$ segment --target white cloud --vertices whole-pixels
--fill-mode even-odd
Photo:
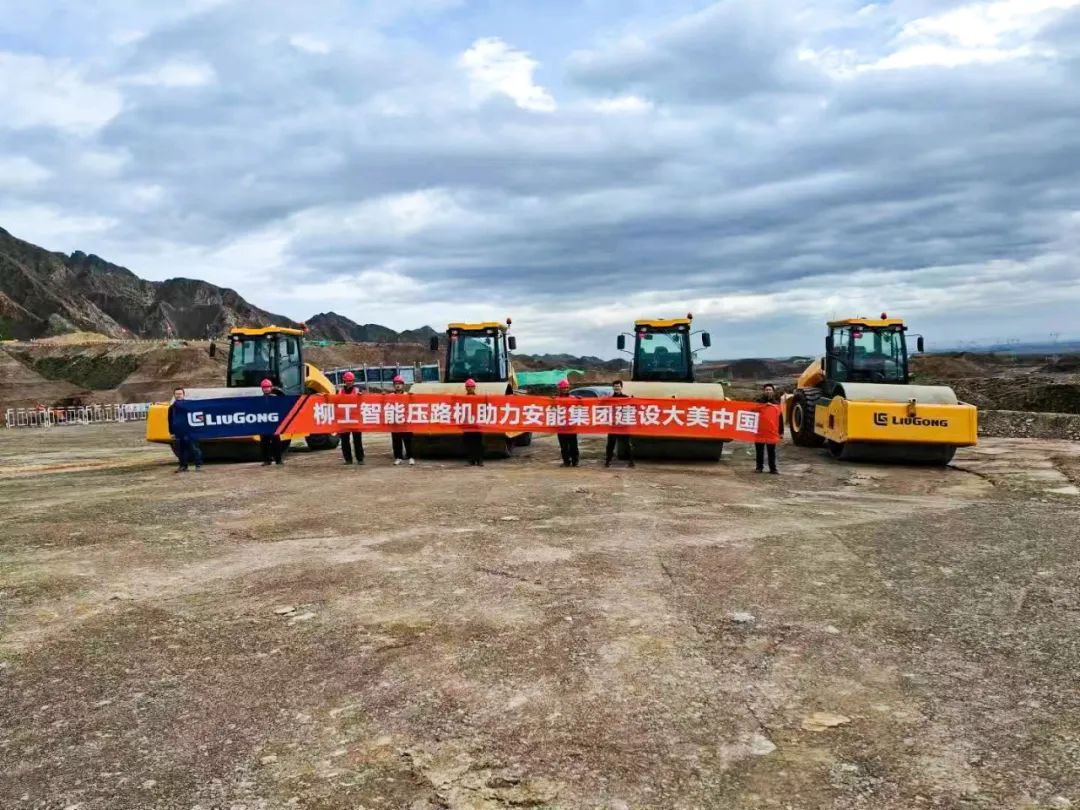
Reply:
[[[0,157],[0,188],[18,189],[33,188],[51,176],[51,172],[36,162],[23,156],[14,157]]]
[[[534,75],[538,63],[526,53],[510,46],[498,38],[477,39],[471,47],[460,56],[459,63],[469,77],[474,94],[481,99],[500,94],[512,99],[519,108],[538,112],[554,112],[557,107],[556,101],[546,89],[534,83]]]
[[[971,3],[942,13],[913,20],[904,26],[898,38],[902,41],[910,40],[918,43],[929,38],[939,38],[953,43],[960,48],[973,49],[994,49],[1016,38],[1030,38],[1055,15],[1079,5],[1080,0],[994,0],[990,2]]]
[[[1080,6],[1080,0],[988,0],[959,6],[937,14],[923,16],[903,22],[898,33],[889,44],[890,52],[860,53],[854,49],[816,48],[805,47],[798,52],[800,59],[818,64],[836,77],[847,77],[867,71],[883,71],[933,67],[954,68],[966,65],[991,64],[1038,57],[1051,59],[1055,54],[1048,46],[1034,42],[1038,34],[1044,26],[1069,9]],[[859,14],[872,26],[881,21],[874,19],[883,7],[872,6],[874,13]]]
[[[110,151],[95,149],[80,150],[75,162],[80,170],[103,177],[116,176],[129,161],[130,157],[126,152]]]
[[[649,100],[633,95],[627,95],[603,99],[593,103],[593,108],[601,113],[616,114],[633,114],[646,112],[653,109],[653,104]]]
[[[88,81],[79,70],[65,61],[47,59],[43,57],[0,52],[0,128],[24,129],[39,126],[53,127],[79,134],[90,134],[114,118],[122,109],[122,95],[111,85]]]
[[[172,88],[186,88],[203,86],[215,82],[216,75],[212,66],[201,61],[188,61],[176,60],[164,63],[148,71],[128,76],[123,81],[133,85]]]
[[[309,53],[323,55],[330,53],[331,48],[329,44],[322,40],[310,35],[301,33],[292,35],[289,39],[290,45],[299,50]]]
[[[6,230],[21,239],[40,245],[69,252],[84,248],[89,238],[102,234],[118,223],[114,218],[69,213],[55,206],[46,205],[0,206],[0,222]]]

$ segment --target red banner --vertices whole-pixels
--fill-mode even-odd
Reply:
[[[503,433],[543,432],[548,433],[607,433],[730,440],[755,442],[761,404],[729,400],[703,399],[649,399],[632,397],[591,399],[563,397],[408,394],[336,395],[303,396],[277,432],[291,434],[341,433],[350,431],[435,433],[473,431]]]

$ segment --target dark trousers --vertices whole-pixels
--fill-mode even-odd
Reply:
[[[393,458],[404,460],[412,457],[412,432],[394,432],[391,434],[392,442]]]
[[[188,469],[189,463],[193,462],[197,468],[202,466],[203,460],[200,445],[196,439],[184,437],[178,437],[174,443],[174,451],[178,459],[180,469]]]
[[[364,462],[363,434],[359,432],[339,433],[341,444],[342,453],[345,463],[349,464],[353,463],[353,451],[355,448],[355,456],[357,463]]]
[[[633,462],[633,450],[631,441],[629,435],[609,434],[607,438],[606,451],[606,462],[610,463],[614,456],[617,444],[620,452],[625,455],[628,462]]]
[[[578,435],[574,433],[558,433],[558,438],[563,464],[566,465],[578,466],[579,460]]]
[[[776,444],[755,442],[756,464],[756,468],[759,472],[763,470],[764,460],[765,454],[767,450],[769,468],[772,472],[777,470],[776,461]]]
[[[483,445],[483,436],[482,432],[474,432],[470,431],[463,434],[465,448],[468,461],[470,465],[476,464],[481,466],[483,463],[484,452]]]
[[[276,434],[260,436],[260,449],[263,463],[270,463],[271,460],[280,466],[283,462],[283,447],[281,438]]]

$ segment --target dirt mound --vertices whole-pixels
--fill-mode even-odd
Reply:
[[[138,356],[137,366],[117,387],[117,392],[122,402],[162,401],[170,398],[175,386],[196,387],[217,387],[225,385],[227,352],[224,346],[219,346],[214,357],[210,357],[207,343],[191,343],[176,348],[165,345],[155,346]]]
[[[1043,373],[1056,374],[1076,374],[1080,373],[1080,355],[1065,355],[1052,360],[1040,369]]]
[[[78,331],[74,332],[40,339],[35,342],[50,345],[76,345],[100,343],[113,341],[115,339],[100,333],[88,331]]]
[[[66,381],[49,380],[20,361],[7,351],[0,351],[0,409],[13,408],[28,408],[40,405],[73,404],[83,396],[90,394],[85,389]]]
[[[1053,377],[1028,376],[1008,379],[998,378],[976,378],[956,380],[951,386],[961,400],[974,404],[981,409],[1079,414],[1080,410],[1080,383],[1061,382]]]
[[[937,379],[953,379],[985,376],[989,370],[985,358],[963,353],[961,354],[938,354],[922,355],[912,358],[911,363],[912,374]]]

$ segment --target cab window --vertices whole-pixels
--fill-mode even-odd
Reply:
[[[290,335],[279,336],[277,347],[278,351],[278,369],[279,383],[284,393],[301,393],[303,386],[303,372],[299,342],[299,337]]]
[[[828,358],[829,367],[827,371],[829,378],[841,382],[850,380],[849,355],[851,340],[851,333],[849,327],[842,327],[832,329],[832,349]]]

